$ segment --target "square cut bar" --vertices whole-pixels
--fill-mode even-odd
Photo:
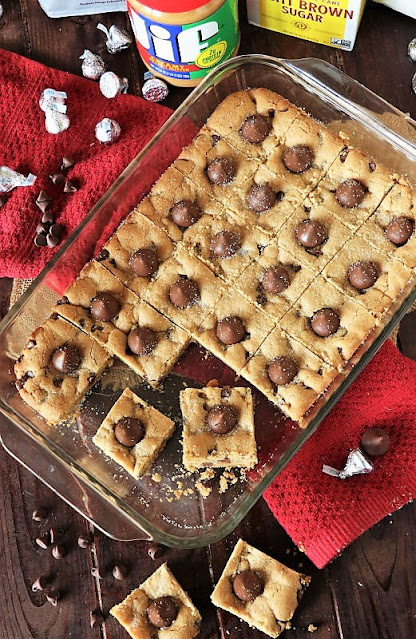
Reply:
[[[212,307],[212,311],[197,330],[193,333],[193,337],[202,345],[237,373],[243,368],[259,347],[261,343],[274,328],[275,323],[257,307],[250,303],[242,295],[235,291],[225,292],[218,303]],[[237,317],[242,321],[246,332],[244,338],[236,344],[226,345],[219,340],[216,333],[219,321],[230,317]]]
[[[254,419],[252,394],[250,388],[230,388],[208,387],[203,389],[188,388],[180,392],[180,402],[183,419],[183,462],[186,469],[192,472],[202,468],[219,467],[230,467],[251,468],[257,463],[257,451],[254,430]],[[221,403],[234,409],[238,417],[237,425],[227,434],[217,434],[211,431],[206,422],[207,416],[210,410]]]
[[[293,256],[279,246],[275,238],[264,250],[258,259],[253,261],[234,283],[236,289],[253,304],[257,306],[269,317],[274,321],[278,321],[289,309],[314,279],[315,273],[307,266],[301,265]],[[266,292],[262,282],[269,269],[284,267],[290,282],[288,287],[279,293]]]
[[[208,120],[206,126],[211,132],[225,138],[228,143],[248,157],[263,161],[274,149],[280,142],[287,130],[300,114],[300,110],[283,97],[265,88],[258,88],[236,92],[226,97],[215,110]],[[264,141],[259,143],[249,143],[241,134],[241,128],[246,118],[258,114],[266,118],[270,125],[270,132]]]
[[[390,259],[367,242],[359,237],[355,236],[346,243],[343,250],[338,253],[325,268],[322,273],[323,277],[336,286],[343,294],[359,303],[376,315],[381,315],[388,309],[392,302],[409,281],[413,275],[412,271],[398,260]],[[348,274],[350,267],[360,261],[365,262],[370,261],[375,265],[379,275],[373,286],[364,290],[357,290],[349,281]]]
[[[189,639],[193,639],[199,632],[202,619],[200,614],[187,594],[170,571],[165,562],[146,580],[137,588],[130,593],[121,603],[112,607],[110,612],[133,639]],[[148,606],[155,600],[165,596],[172,597],[178,606],[178,614],[172,625],[167,628],[156,628],[149,620],[147,613]]]
[[[358,231],[358,236],[363,238],[367,242],[387,255],[388,257],[398,259],[409,267],[415,269],[416,263],[416,191],[406,184],[396,184],[386,196],[376,211],[364,224]],[[413,232],[409,239],[403,245],[399,246],[390,241],[386,236],[385,231],[388,226],[394,219],[401,217],[409,219],[413,224]]]
[[[156,278],[146,290],[145,295],[147,302],[180,327],[191,332],[196,330],[215,306],[222,292],[218,281],[208,267],[195,257],[189,254],[185,247],[179,246],[171,258],[162,265]],[[189,279],[196,283],[199,293],[198,299],[192,304],[185,308],[179,308],[172,303],[169,296],[170,286],[181,279]]]
[[[303,344],[322,359],[340,371],[356,350],[367,337],[378,321],[372,314],[361,305],[346,296],[321,276],[318,276],[295,304],[281,320],[280,325],[283,330]],[[339,328],[335,333],[327,337],[319,337],[311,328],[310,321],[315,312],[325,308],[330,308],[336,312],[340,320]]]
[[[97,260],[126,285],[133,292],[140,296],[150,282],[156,276],[157,271],[150,276],[138,276],[131,267],[129,261],[132,255],[139,249],[149,249],[155,252],[160,266],[172,253],[175,247],[168,235],[149,219],[138,211],[132,211],[110,239],[103,247]]]
[[[326,175],[311,194],[310,197],[314,204],[322,205],[329,210],[345,225],[354,230],[358,229],[374,212],[394,184],[394,176],[384,167],[376,164],[370,157],[355,149],[350,149],[346,155],[347,151],[342,151],[329,169]],[[366,190],[362,202],[355,206],[349,208],[340,204],[335,197],[335,193],[339,185],[348,180],[357,180],[362,183]]]
[[[290,628],[290,622],[296,610],[300,599],[304,591],[311,581],[310,577],[294,571],[240,539],[239,539],[211,596],[213,604],[235,615],[253,627],[273,638],[278,637],[286,628]],[[233,588],[233,579],[240,573],[247,570],[257,572],[263,581],[264,587],[263,591],[252,602],[244,602],[235,595]]]
[[[74,326],[55,315],[33,331],[22,353],[18,359],[14,368],[20,395],[24,401],[50,423],[55,424],[70,416],[78,403],[99,378],[106,367],[112,364],[112,358],[103,348]],[[79,366],[72,372],[66,374],[56,369],[52,363],[52,356],[59,347],[71,345],[78,350],[81,360]]]
[[[171,211],[176,203],[184,200],[188,200],[197,205],[201,213],[201,219],[208,219],[217,215],[222,207],[204,191],[198,188],[193,182],[189,180],[179,171],[175,167],[175,162],[165,172],[153,186],[149,195],[136,208],[155,223],[159,228],[163,229],[174,242],[180,241],[192,227],[185,228],[177,225],[172,218]]]
[[[335,368],[325,362],[300,343],[276,327],[269,335],[239,374],[262,392],[271,401],[278,406],[287,416],[296,421],[300,421],[302,417],[318,398],[328,387],[338,374]],[[280,356],[289,357],[297,364],[298,370],[293,380],[286,384],[278,386],[272,382],[268,375],[268,365]]]
[[[92,442],[108,456],[135,477],[139,478],[149,470],[175,429],[174,422],[147,403],[127,388],[113,406],[94,436]],[[140,420],[145,432],[143,439],[130,448],[121,444],[115,437],[114,430],[117,423],[125,416]]]

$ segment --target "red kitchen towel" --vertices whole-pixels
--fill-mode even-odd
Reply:
[[[32,278],[38,274],[57,249],[33,245],[36,228],[42,215],[35,203],[37,195],[42,188],[53,198],[51,211],[66,228],[65,238],[78,225],[88,211],[172,113],[170,109],[130,95],[122,95],[110,101],[100,93],[98,83],[64,72],[50,68],[5,50],[0,50],[0,166],[4,165],[25,174],[32,173],[38,176],[34,186],[14,189],[7,197],[6,203],[0,210],[0,277]],[[67,131],[54,135],[47,133],[45,126],[45,116],[39,105],[39,99],[44,89],[48,87],[67,92],[67,111],[71,124]],[[76,193],[64,194],[61,187],[53,186],[48,176],[58,171],[63,156],[70,156],[77,164],[66,173],[80,187]],[[122,133],[118,141],[110,145],[100,144],[95,137],[95,124],[105,117],[113,118],[120,124]]]
[[[308,441],[266,491],[264,497],[276,518],[295,542],[318,567],[322,568],[362,533],[390,513],[400,508],[416,496],[416,362],[404,357],[389,339],[356,380]],[[391,440],[390,449],[385,455],[374,460],[374,469],[369,475],[359,475],[343,480],[323,474],[322,465],[327,464],[338,469],[343,468],[349,451],[359,446],[361,436],[366,429],[373,426],[382,427],[389,433]]]

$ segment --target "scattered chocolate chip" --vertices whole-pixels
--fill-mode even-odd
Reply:
[[[302,173],[311,167],[314,159],[314,153],[307,145],[297,145],[284,150],[282,158],[285,166],[291,173]]]
[[[207,169],[207,176],[212,183],[218,185],[227,185],[233,180],[237,172],[237,168],[233,159],[226,157],[218,157],[209,162]]]
[[[57,236],[51,235],[49,232],[48,235],[46,237],[46,241],[48,246],[52,248],[56,247],[60,242],[60,240]]]
[[[143,247],[135,251],[131,256],[129,260],[129,265],[136,275],[143,277],[148,277],[155,273],[159,266],[159,261],[155,250]]]
[[[115,424],[114,431],[114,436],[121,445],[128,447],[132,447],[142,440],[145,435],[145,430],[140,420],[132,417],[123,417]]]
[[[33,520],[38,522],[43,521],[47,518],[48,513],[46,509],[41,507],[34,509],[32,513],[32,518]]]
[[[238,416],[234,408],[226,404],[218,404],[209,410],[206,416],[206,423],[209,429],[216,434],[227,434],[238,424]]]
[[[48,210],[51,206],[52,200],[50,196],[46,192],[42,190],[43,191],[40,191],[36,199],[36,204],[37,206],[43,213]]]
[[[41,548],[43,549],[47,549],[50,545],[50,536],[49,531],[41,533],[35,540],[36,544]]]
[[[101,262],[109,258],[110,256],[110,254],[108,250],[102,247],[99,253],[95,259],[99,262]]]
[[[165,628],[170,627],[177,617],[178,611],[177,605],[175,599],[169,596],[165,596],[154,600],[150,604],[147,609],[147,614],[151,624],[158,628]]]
[[[115,579],[120,581],[125,579],[128,574],[128,570],[126,566],[122,564],[117,564],[113,567],[112,572],[112,574]]]
[[[100,609],[96,609],[91,611],[90,612],[90,627],[92,628],[96,628],[101,626],[104,622],[104,617]]]
[[[238,251],[241,246],[241,241],[239,236],[234,232],[230,230],[225,230],[217,233],[211,238],[210,245],[210,249],[213,254],[218,257],[225,258],[231,257],[233,255]]]
[[[105,578],[104,577],[104,575],[101,571],[99,567],[95,567],[91,568],[91,575],[96,578],[101,579]]]
[[[359,205],[363,200],[367,191],[367,189],[361,181],[354,179],[349,179],[339,184],[335,192],[335,197],[340,205],[346,208],[353,208]]]
[[[246,330],[243,322],[238,316],[229,316],[217,322],[216,335],[220,342],[226,345],[232,345],[240,342],[244,340],[246,336]]]
[[[385,230],[385,234],[388,240],[397,246],[401,246],[405,244],[409,239],[413,233],[414,229],[414,221],[403,216],[401,217],[395,217],[388,225]]]
[[[250,209],[258,213],[264,212],[274,206],[276,202],[276,195],[272,188],[267,184],[262,185],[254,184],[249,190],[246,197],[246,202]]]
[[[37,234],[34,239],[34,244],[39,247],[46,246],[47,242],[46,235],[45,236],[42,232],[41,234]]]
[[[267,293],[272,294],[279,294],[288,288],[290,284],[290,278],[288,273],[286,269],[281,265],[273,266],[268,268],[262,273],[261,278],[261,284],[263,288]]]
[[[59,560],[64,558],[66,554],[66,551],[64,546],[60,544],[57,544],[53,546],[52,551],[52,555],[55,559]]]
[[[46,575],[41,575],[33,582],[32,586],[32,590],[33,592],[42,591],[48,586],[49,582],[49,577]]]
[[[187,228],[194,224],[201,216],[201,211],[197,205],[190,200],[185,199],[178,202],[174,204],[170,210],[170,214],[173,220],[178,226],[182,227]]]
[[[329,308],[322,308],[313,314],[310,322],[312,330],[320,337],[327,337],[337,332],[340,324],[340,320],[338,314],[333,309]]]
[[[154,331],[147,327],[136,327],[129,333],[127,341],[128,346],[133,353],[141,356],[144,355],[150,355],[154,350],[157,344],[157,337]]]
[[[52,589],[46,592],[46,598],[49,603],[54,606],[57,606],[58,602],[61,598],[61,594],[59,590],[55,589]]]
[[[295,377],[299,369],[298,365],[292,358],[285,356],[279,356],[269,363],[267,370],[268,376],[273,383],[277,385],[285,385],[291,382]]]
[[[197,284],[193,280],[181,278],[172,284],[169,291],[169,297],[172,304],[178,308],[182,309],[186,308],[196,302],[199,298],[199,292]]]
[[[57,371],[64,374],[72,374],[78,369],[82,361],[82,357],[80,352],[76,346],[72,344],[64,344],[53,352],[51,359],[52,364]]]
[[[252,144],[261,143],[268,135],[271,129],[271,125],[267,119],[259,114],[256,114],[246,117],[241,127],[241,133],[244,139]]]
[[[84,534],[79,536],[77,542],[79,547],[83,549],[87,548],[88,547],[92,544],[93,539],[91,534]]]
[[[164,553],[164,548],[160,544],[152,543],[148,548],[148,553],[149,557],[153,560],[155,560],[161,557]]]
[[[54,185],[59,185],[63,183],[65,179],[64,175],[61,173],[50,174],[49,178]]]
[[[376,170],[376,162],[373,160],[369,162],[369,169],[372,173],[373,172]]]
[[[59,239],[61,237],[65,229],[64,225],[57,223],[55,223],[50,226],[49,230],[49,234],[55,236]]]
[[[42,223],[45,224],[51,225],[52,224],[55,222],[55,217],[51,212],[47,211],[43,213],[41,220]]]
[[[263,580],[257,572],[250,570],[244,570],[236,575],[232,584],[234,593],[241,601],[248,602],[254,601],[255,598],[261,594],[264,588]]]
[[[377,427],[372,427],[364,432],[361,439],[361,446],[368,455],[377,457],[385,454],[389,450],[390,444],[390,438],[388,434],[384,429]]]
[[[312,220],[308,218],[302,221],[295,229],[295,236],[298,243],[306,248],[315,248],[323,244],[328,239],[328,235],[326,227],[323,224],[316,220]]]
[[[351,265],[348,270],[348,279],[353,287],[360,291],[367,289],[374,285],[379,276],[378,268],[374,262],[368,261],[359,261],[352,264]]]
[[[68,169],[73,167],[75,163],[74,160],[68,157],[63,157],[61,165],[61,170],[68,170]]]
[[[340,153],[340,155],[339,155],[341,163],[344,163],[349,153],[349,149],[348,148],[344,148]]]
[[[120,305],[117,299],[112,294],[105,292],[99,292],[91,301],[91,314],[94,319],[100,321],[109,321],[115,317],[120,311]]]
[[[66,179],[63,190],[64,193],[72,193],[77,192],[78,189],[71,180],[67,179]]]

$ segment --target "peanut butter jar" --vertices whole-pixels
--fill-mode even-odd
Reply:
[[[170,0],[146,0],[142,2],[135,0],[127,0],[127,6],[139,52],[144,63],[153,74],[166,80],[173,85],[184,87],[196,86],[217,64],[231,58],[237,54],[240,39],[238,16],[237,0],[183,0],[177,3]],[[172,10],[180,7],[180,11]]]

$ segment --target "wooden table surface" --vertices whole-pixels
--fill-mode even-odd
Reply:
[[[239,535],[283,562],[312,576],[312,583],[294,619],[294,628],[285,634],[293,639],[311,636],[317,639],[411,639],[416,637],[416,600],[414,582],[416,571],[416,505],[410,505],[388,517],[363,535],[326,569],[319,571],[297,550],[261,499],[231,536],[208,548],[195,550],[166,550],[160,559],[153,560],[148,556],[148,542],[123,543],[112,541],[97,531],[92,549],[80,550],[76,543],[77,535],[88,531],[88,524],[53,493],[0,449],[0,639],[88,639],[92,638],[125,639],[127,635],[114,619],[108,618],[101,628],[90,629],[89,611],[100,605],[105,613],[153,571],[163,561],[167,561],[204,616],[201,638],[256,639],[264,636],[233,617],[216,610],[209,602],[209,593]],[[329,61],[402,110],[416,117],[416,97],[411,91],[411,78],[416,69],[406,56],[407,44],[416,34],[416,21],[369,2],[365,12],[354,51],[347,53],[281,35],[248,25],[243,3],[240,8],[242,27],[241,53],[261,53],[288,58],[315,57]],[[36,0],[3,0],[4,14],[0,21],[0,46],[64,70],[80,74],[79,56],[85,47],[100,53],[103,49],[103,34],[96,29],[97,22],[127,26],[127,16],[118,14],[52,20],[46,17]],[[51,521],[65,529],[68,555],[59,563],[33,541],[44,525],[32,521],[31,512],[39,505],[47,506]],[[140,94],[144,68],[133,45],[129,50],[111,57],[111,69],[129,78],[131,93]],[[52,607],[41,593],[32,593],[31,584],[42,573],[53,572],[63,596],[57,607]],[[402,350],[416,359],[416,332],[414,315],[402,321],[400,337]],[[108,570],[117,562],[125,563],[131,572],[125,581],[115,581]],[[0,314],[5,315],[12,282],[0,279]],[[188,95],[188,90],[172,88],[166,104],[174,108]],[[104,579],[93,578],[90,568],[99,565]],[[312,636],[307,629],[310,623],[318,628]]]

